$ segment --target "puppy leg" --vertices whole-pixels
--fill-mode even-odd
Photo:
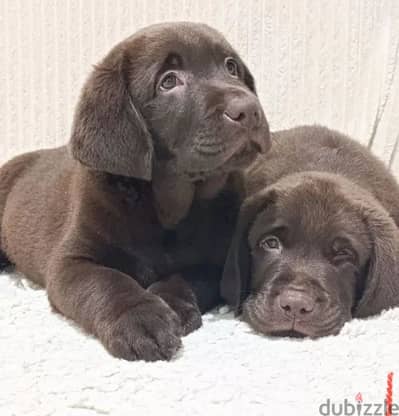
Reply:
[[[184,336],[199,328],[202,324],[201,314],[211,309],[219,304],[221,300],[219,288],[221,271],[215,267],[195,266],[180,273],[154,283],[147,289],[152,293],[156,294],[162,298],[177,314],[181,320]]]
[[[89,261],[75,258],[69,259],[65,258],[52,263],[47,281],[47,290],[50,303],[56,310],[76,322],[87,331],[97,336],[109,352],[116,357],[128,360],[143,360],[150,361],[171,359],[181,345],[182,328],[178,316],[161,298],[145,290],[132,277],[113,269],[95,264]]]
[[[183,330],[183,335],[186,335],[201,327],[202,323],[201,312],[198,306],[196,297],[190,286],[180,275],[177,274],[170,277],[154,283],[146,290],[162,298],[176,313],[179,317]]]

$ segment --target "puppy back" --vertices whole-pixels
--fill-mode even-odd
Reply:
[[[272,149],[268,154],[259,156],[249,169],[247,169],[245,177],[247,194],[251,195],[272,184],[287,175],[308,171],[326,172],[341,175],[371,193],[385,208],[399,226],[399,185],[384,163],[371,153],[369,149],[345,135],[325,127],[315,125],[313,126],[302,126],[272,133]]]

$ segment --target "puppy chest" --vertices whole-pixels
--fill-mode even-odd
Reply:
[[[146,186],[139,186],[129,183],[120,192],[122,209],[123,215],[118,218],[113,218],[113,227],[118,227],[123,237],[118,245],[126,255],[123,262],[130,274],[139,274],[142,269],[151,270],[157,275],[162,276],[179,271],[188,266],[211,263],[223,264],[234,225],[237,210],[235,201],[225,195],[220,196],[210,201],[195,201],[186,217],[174,229],[166,229],[160,224],[154,205],[151,189]],[[126,185],[118,183],[119,188]]]

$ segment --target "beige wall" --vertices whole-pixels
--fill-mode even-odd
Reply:
[[[188,20],[205,22],[220,29],[245,58],[256,79],[260,97],[273,130],[301,123],[321,123],[351,134],[364,143],[372,142],[372,148],[399,176],[399,156],[395,158],[396,146],[399,136],[399,77],[398,73],[399,21],[399,0],[307,0],[229,1],[213,0],[194,1],[152,0],[0,0],[0,162],[18,153],[33,149],[58,145],[67,142],[74,107],[82,84],[92,64],[101,58],[112,45],[145,25],[166,20]]]

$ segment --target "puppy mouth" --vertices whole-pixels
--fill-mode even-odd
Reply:
[[[247,322],[256,330],[266,335],[273,337],[286,337],[299,338],[312,337],[311,331],[307,328],[303,327],[294,320],[288,320],[276,322],[270,321],[267,322],[255,313],[247,315]]]
[[[249,142],[244,143],[240,146],[233,152],[226,148],[226,143],[220,143],[202,144],[197,147],[197,153],[206,157],[213,156],[217,156],[221,155],[225,162],[226,162],[235,157],[239,157],[243,156],[247,153],[252,152],[260,152],[260,150],[256,144]]]
[[[342,317],[337,319],[327,319],[323,326],[320,322],[308,322],[295,319],[284,319],[280,317],[273,316],[273,312],[267,313],[257,311],[250,307],[249,308],[244,306],[244,312],[243,319],[257,331],[268,336],[275,337],[305,338],[316,339],[322,337],[338,334],[347,320]]]
[[[256,323],[251,320],[250,324],[258,331],[264,334],[272,337],[293,338],[302,339],[306,338],[315,339],[326,336],[338,334],[342,326],[335,324],[333,328],[323,329],[312,325],[294,321],[279,322],[271,323],[269,322],[267,326],[259,321]]]
[[[215,156],[226,153],[226,143],[215,142],[213,143],[201,143],[196,149],[199,154],[207,157],[210,156]]]
[[[226,143],[222,143],[202,144],[195,149],[196,153],[200,159],[197,163],[202,166],[198,169],[191,167],[188,172],[190,175],[197,174],[199,171],[205,174],[211,174],[221,172],[226,172],[237,169],[244,168],[252,162],[260,151],[255,143],[248,140],[235,148],[236,149],[227,148]]]
[[[292,330],[274,331],[270,332],[269,335],[273,337],[281,337],[298,338],[302,339],[308,336],[305,333],[297,331],[293,329]]]
[[[255,158],[257,154],[261,153],[260,146],[256,143],[248,141],[248,142],[244,143],[237,151],[226,160],[226,163],[237,163],[237,165],[239,165],[248,160],[254,159]]]

